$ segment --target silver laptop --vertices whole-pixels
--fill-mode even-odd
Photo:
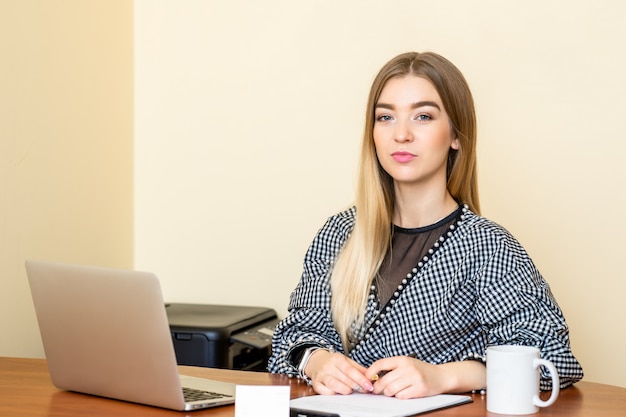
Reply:
[[[159,281],[154,274],[141,272],[33,261],[26,261],[26,268],[50,375],[54,385],[61,389],[176,410],[193,410],[235,403],[235,384],[179,375],[175,355]],[[192,399],[186,401],[183,391],[191,393]]]

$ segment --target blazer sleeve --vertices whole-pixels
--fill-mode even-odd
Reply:
[[[558,370],[562,389],[582,379],[583,375],[582,367],[571,351],[568,327],[565,318],[552,293],[549,286],[518,241],[505,231],[494,236],[476,280],[477,290],[476,310],[478,319],[487,333],[487,345],[501,345],[505,344],[535,346],[540,349],[541,357],[552,362]],[[548,371],[542,367],[540,375],[540,389],[551,389],[551,381]]]
[[[272,342],[272,353],[268,363],[268,372],[297,376],[298,358],[305,347],[318,346],[334,351],[342,351],[341,339],[334,327],[330,310],[330,273],[334,260],[348,237],[354,224],[355,209],[353,208],[328,219],[324,226],[319,230],[307,251],[303,264],[303,273],[290,298],[287,316],[279,322],[275,330]]]

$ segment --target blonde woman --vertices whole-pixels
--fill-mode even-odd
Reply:
[[[329,219],[316,235],[305,257],[303,276],[291,296],[288,315],[276,328],[268,370],[305,379],[319,394],[348,394],[354,391],[366,391],[401,398],[413,398],[437,394],[478,390],[485,388],[485,347],[501,343],[537,346],[543,357],[552,361],[558,369],[563,388],[583,378],[582,368],[570,351],[568,326],[547,284],[518,241],[502,227],[480,216],[476,169],[476,120],[472,95],[462,74],[450,61],[434,53],[406,53],[393,58],[380,70],[372,85],[368,100],[355,205]],[[550,388],[550,376],[541,374],[541,387]]]

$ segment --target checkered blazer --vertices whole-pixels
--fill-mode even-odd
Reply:
[[[519,242],[504,228],[464,208],[458,220],[449,232],[443,236],[407,283],[401,286],[386,306],[381,306],[374,290],[371,295],[366,309],[364,326],[356,332],[360,342],[345,353],[340,338],[334,327],[330,311],[330,271],[334,260],[354,227],[356,212],[354,207],[329,218],[316,235],[305,256],[303,274],[290,299],[288,316],[281,321],[275,330],[268,371],[298,376],[294,353],[308,346],[319,346],[342,352],[366,367],[382,357],[415,354],[419,360],[437,364],[484,356],[488,345],[512,344],[534,346],[540,349],[542,358],[552,361],[558,370],[563,388],[583,378],[583,371],[570,349],[568,328],[562,313],[545,281]],[[549,374],[541,370],[541,389],[551,389]]]

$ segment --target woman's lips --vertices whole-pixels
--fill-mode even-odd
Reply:
[[[417,156],[408,152],[402,152],[404,151],[400,152],[393,152],[392,156],[394,160],[401,163],[405,163],[410,161],[416,157]]]

